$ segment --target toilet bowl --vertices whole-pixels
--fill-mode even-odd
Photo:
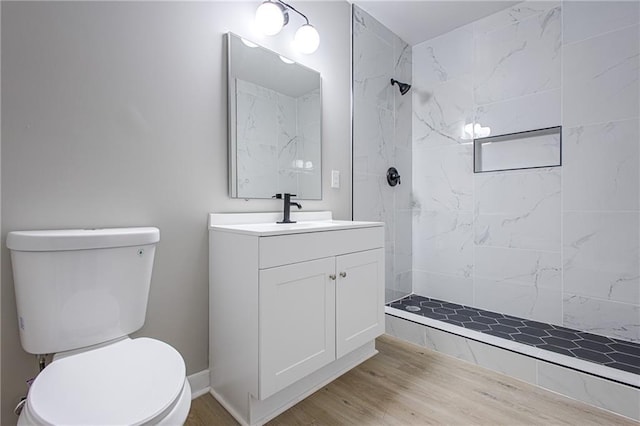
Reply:
[[[141,328],[145,319],[156,245],[159,241],[159,229],[151,227],[133,228],[18,231],[9,232],[6,245],[11,251],[11,256],[21,344],[25,351],[34,354],[55,354],[51,363],[40,372],[31,385],[17,425],[183,425],[188,415],[192,395],[183,358],[173,347],[161,341],[144,337],[132,339],[128,336]]]
[[[183,359],[177,351],[165,343],[149,338],[125,338],[96,348],[70,354],[57,354],[52,362],[37,377],[30,389],[25,406],[17,425],[182,425],[190,411],[191,389],[186,379]]]

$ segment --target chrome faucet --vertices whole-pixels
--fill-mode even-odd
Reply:
[[[291,197],[295,197],[296,194],[285,193],[283,194],[275,194],[272,198],[280,199],[284,199],[283,220],[276,223],[297,223],[294,221],[290,220],[290,207],[293,205],[297,206],[298,210],[302,208],[302,205],[299,203],[291,201]]]

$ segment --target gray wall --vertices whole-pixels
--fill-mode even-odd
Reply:
[[[19,344],[9,254],[4,245],[7,231],[22,229],[152,225],[161,228],[161,240],[157,253],[146,324],[136,335],[155,337],[174,345],[184,356],[189,374],[208,368],[208,259],[206,218],[208,212],[279,210],[277,201],[234,200],[227,197],[227,140],[226,85],[223,34],[229,30],[264,45],[323,73],[323,201],[303,203],[306,210],[330,209],[338,219],[351,218],[350,143],[350,10],[347,2],[305,2],[298,5],[322,35],[320,48],[314,55],[304,56],[291,51],[290,41],[301,20],[292,14],[291,23],[279,36],[261,39],[252,30],[254,12],[259,2],[198,2],[188,3],[142,2],[2,2],[2,224],[2,415],[0,423],[7,426],[17,421],[11,410],[26,389],[25,380],[35,375],[35,358],[23,352]],[[330,169],[341,170],[341,190],[329,188]]]
[[[394,300],[411,292],[411,249],[411,190],[412,182],[411,159],[411,92],[402,96],[396,86],[390,86],[390,78],[411,84],[412,62],[411,47],[363,10],[354,5],[353,10],[353,146],[353,170],[354,188],[353,211],[355,220],[370,220],[385,222],[386,301]],[[387,168],[395,166],[401,176],[401,184],[394,187],[389,186],[386,179]]]
[[[414,291],[419,294],[632,341],[640,342],[640,198],[639,61],[640,43],[640,3],[636,2],[530,2],[515,6],[413,47],[414,80],[413,141],[414,198],[413,279]],[[562,167],[473,174],[473,146],[469,139],[462,139],[464,125],[475,122],[492,129],[492,135],[497,135],[562,125]]]

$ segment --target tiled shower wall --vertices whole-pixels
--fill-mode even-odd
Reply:
[[[640,2],[525,2],[413,47],[413,290],[418,294],[632,341],[640,341],[640,145],[639,102]],[[473,174],[473,146],[463,128],[468,123],[479,123],[494,135],[562,125],[562,167]]]
[[[238,197],[263,198],[272,192],[297,194],[300,199],[321,199],[320,186],[316,184],[320,171],[320,144],[318,140],[320,133],[320,123],[317,117],[320,110],[320,90],[316,89],[295,98],[268,88],[236,78],[237,107],[236,111],[237,133],[238,137],[237,150]]]
[[[365,12],[354,5],[353,10],[353,211],[353,220],[370,220],[385,222],[386,270],[386,298],[389,302],[412,292],[411,199],[412,174],[411,167],[411,93],[401,96],[397,87],[389,85],[391,77],[410,84],[412,68],[412,48]],[[396,167],[401,175],[401,184],[394,187],[389,186],[386,180],[387,169],[392,166]]]

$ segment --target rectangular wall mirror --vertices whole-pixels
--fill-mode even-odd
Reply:
[[[230,196],[234,198],[269,198],[278,193],[295,193],[298,199],[318,200],[322,198],[321,159],[321,78],[318,72],[288,59],[272,51],[248,41],[232,33],[227,33],[228,53],[229,173]]]

